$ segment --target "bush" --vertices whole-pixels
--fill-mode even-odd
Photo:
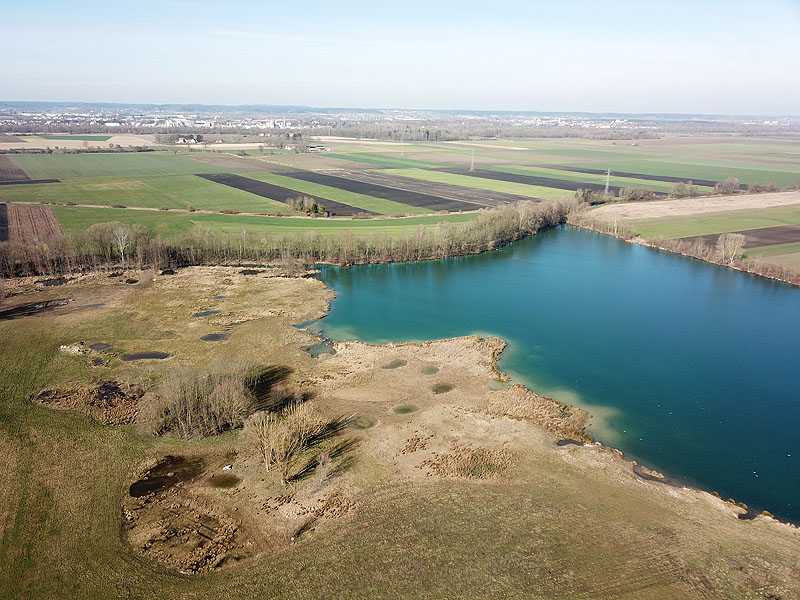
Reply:
[[[237,209],[227,208],[229,209],[223,209],[219,211],[222,214],[228,214],[232,215],[239,214],[240,210],[239,212]]]
[[[715,185],[714,190],[715,193],[725,195],[733,194],[739,187],[739,180],[734,177],[729,177]]]
[[[191,212],[195,212],[197,210],[193,205],[189,205],[187,208],[188,211]]]
[[[629,202],[648,201],[653,200],[655,196],[654,192],[645,188],[635,187],[627,187],[621,189],[619,193],[619,198],[621,202]]]
[[[149,394],[141,404],[138,419],[148,432],[154,435],[172,433],[180,437],[211,436],[241,426],[254,407],[254,397],[247,387],[243,374],[212,375],[186,370],[179,370],[166,379],[155,394]]]
[[[169,207],[165,206],[161,206],[160,208],[159,206],[159,210],[164,211],[168,211],[170,210]]]

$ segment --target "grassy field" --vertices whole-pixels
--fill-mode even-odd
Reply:
[[[93,135],[88,134],[86,135],[42,135],[37,137],[48,140],[67,140],[90,141],[96,141],[101,142],[108,141],[113,136]]]
[[[114,284],[106,277],[40,292],[34,297],[76,297],[74,310],[0,322],[0,450],[4,458],[4,483],[0,488],[0,598],[246,598],[467,598],[610,597],[631,599],[793,597],[800,591],[797,575],[800,550],[796,531],[765,520],[738,521],[729,505],[697,492],[685,492],[635,478],[611,452],[575,446],[558,448],[554,437],[527,420],[488,416],[458,404],[488,394],[484,369],[452,351],[424,356],[442,369],[437,377],[456,382],[457,391],[434,396],[415,372],[422,366],[413,348],[371,348],[349,364],[363,375],[354,380],[299,350],[311,337],[289,326],[323,310],[327,294],[316,281],[247,278],[234,269],[201,271],[191,287],[163,277],[150,286]],[[376,425],[350,433],[359,440],[353,462],[342,477],[357,494],[357,508],[322,521],[292,544],[284,533],[277,547],[203,575],[186,576],[140,555],[121,531],[121,504],[145,463],[165,454],[199,456],[217,466],[233,462],[246,481],[244,492],[194,487],[208,501],[249,516],[241,525],[244,532],[269,518],[255,494],[301,496],[315,481],[296,483],[288,491],[272,484],[261,469],[245,470],[255,451],[241,430],[206,439],[153,438],[131,425],[104,426],[76,410],[53,410],[30,401],[40,390],[97,384],[108,379],[152,385],[167,373],[191,364],[204,369],[244,353],[266,363],[292,367],[291,385],[344,385],[322,404],[333,411],[358,411]],[[508,471],[484,480],[427,475],[417,465],[431,450],[400,451],[405,441],[420,433],[445,452],[454,438],[480,445],[500,445],[514,452]],[[124,363],[111,357],[102,367],[92,367],[88,359],[57,350],[78,340],[111,342],[123,350],[162,348],[174,355],[166,362]],[[235,321],[245,320],[227,341],[215,345],[199,341],[202,334],[216,330],[213,324],[191,319],[192,311],[217,303]],[[421,409],[407,416],[389,409],[411,393]],[[397,353],[412,362],[397,371],[380,368]],[[85,310],[76,307],[99,302],[105,305]],[[211,299],[223,288],[226,300]],[[277,310],[264,315],[264,305]]]
[[[414,180],[414,190],[424,192],[426,182],[440,186],[435,193],[457,200],[465,196],[479,208],[483,191],[537,199],[555,199],[570,196],[571,192],[547,186],[488,179],[438,171],[441,167],[465,167],[474,161],[476,167],[502,173],[544,177],[603,186],[606,175],[560,170],[559,165],[612,171],[611,185],[623,187],[645,187],[663,195],[671,190],[671,183],[617,175],[613,172],[717,181],[735,176],[743,183],[774,183],[780,186],[795,185],[800,177],[800,161],[794,140],[721,137],[693,137],[667,136],[661,139],[645,139],[635,142],[571,139],[509,139],[451,143],[401,143],[330,139],[323,142],[333,151],[318,154],[268,153],[249,149],[244,156],[202,150],[171,152],[96,154],[22,154],[10,156],[32,179],[61,179],[55,184],[0,186],[0,202],[40,202],[108,206],[119,204],[129,207],[185,209],[189,206],[208,211],[233,209],[241,212],[291,214],[282,203],[193,176],[202,173],[234,173],[326,199],[384,215],[430,213],[428,209],[403,204],[403,197],[385,199],[292,178],[290,171],[279,175],[270,172],[294,167],[312,171],[327,171],[344,178],[351,172],[379,169],[382,174]],[[745,225],[751,215],[722,215],[708,218],[636,224],[642,234],[675,237],[711,233]],[[141,215],[142,220],[162,232],[186,230],[193,220],[186,217]],[[109,214],[102,211],[70,213],[58,210],[67,231],[92,217],[103,218]],[[794,217],[773,211],[748,222],[751,227],[794,222]],[[374,226],[384,232],[384,226],[370,220],[367,225],[355,224],[351,227],[359,232]],[[211,226],[228,229],[232,221],[215,222]]]
[[[348,230],[357,235],[380,234],[398,235],[412,233],[421,225],[428,228],[442,222],[458,224],[470,221],[478,216],[474,213],[402,218],[352,220],[348,219],[292,218],[178,212],[105,208],[54,206],[53,211],[65,233],[83,230],[94,223],[116,221],[131,224],[139,223],[158,233],[167,236],[188,231],[197,224],[219,234],[238,234],[244,230],[253,233],[266,233],[273,235],[313,232],[324,234],[337,233]]]
[[[660,237],[670,239],[717,233],[732,232],[758,228],[771,227],[782,225],[800,225],[800,204],[786,207],[773,207],[761,209],[732,211],[702,214],[677,218],[663,218],[641,221],[634,221],[630,223],[635,232],[646,238]]]

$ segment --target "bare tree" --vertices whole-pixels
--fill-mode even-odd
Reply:
[[[714,188],[715,193],[727,195],[732,194],[738,189],[740,183],[738,179],[734,177],[729,177],[724,180],[716,184]]]
[[[731,265],[742,255],[745,239],[744,234],[731,233],[727,233],[719,236],[717,243],[717,249],[721,263]]]
[[[131,233],[129,227],[123,224],[119,224],[112,232],[115,245],[120,255],[122,268],[124,269],[125,265],[125,251],[130,243],[130,237]]]

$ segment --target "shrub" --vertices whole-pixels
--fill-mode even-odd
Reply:
[[[240,210],[239,212],[237,209],[227,208],[229,209],[223,209],[219,211],[222,214],[230,214],[232,215],[239,214]]]
[[[140,407],[139,422],[153,435],[172,433],[180,437],[209,436],[241,426],[248,415],[253,410],[254,397],[246,385],[244,376],[236,374],[230,375],[215,375],[203,374],[189,370],[178,370],[170,375],[162,384],[156,393],[148,396]]]

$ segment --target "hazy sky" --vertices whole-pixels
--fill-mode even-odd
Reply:
[[[0,62],[0,100],[87,101],[146,103],[291,104],[318,106],[745,114],[800,114],[800,0],[596,0],[452,2],[405,0],[396,2],[200,0],[91,1],[0,0],[3,58]]]

